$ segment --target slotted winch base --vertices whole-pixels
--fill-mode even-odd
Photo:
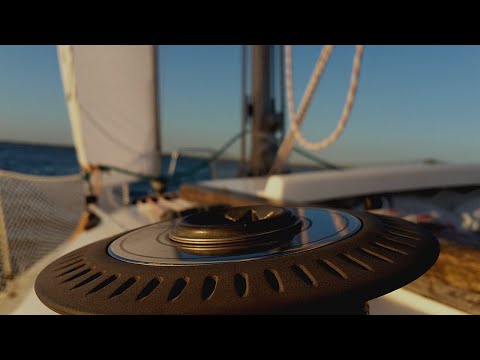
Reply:
[[[158,223],[102,240],[77,250],[53,262],[40,273],[35,286],[38,297],[52,310],[65,314],[203,314],[308,313],[323,314],[365,313],[368,300],[387,293],[405,285],[417,278],[430,268],[438,257],[439,247],[436,238],[428,231],[414,224],[400,219],[359,212],[308,208],[295,208],[291,210],[304,214],[302,230],[287,244],[279,249],[232,257],[194,255],[174,246],[164,237],[175,222]],[[134,235],[139,238],[153,229],[164,229],[139,248],[144,252],[135,254],[136,248],[129,245],[122,249],[133,258],[121,258],[121,244]],[[323,242],[319,238],[323,228],[316,230],[315,224],[328,224],[328,220],[337,223],[337,228],[331,231],[329,241]],[[160,255],[154,246],[167,246],[170,255]],[[146,262],[150,249],[153,260]],[[358,221],[360,227],[347,227]]]

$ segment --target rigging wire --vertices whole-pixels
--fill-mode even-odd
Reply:
[[[164,183],[169,183],[173,185],[177,184],[182,181],[193,180],[195,175],[204,169],[208,167],[222,155],[239,139],[246,134],[250,133],[252,130],[246,130],[236,134],[231,138],[218,150],[209,158],[204,160],[192,169],[174,174],[170,176],[156,176],[132,171],[115,166],[109,165],[102,165],[92,166],[92,171],[84,173],[83,178],[89,180],[94,171],[98,170],[103,171],[113,171],[138,178],[138,179],[148,181],[160,181]],[[340,169],[342,168],[324,160],[302,149],[295,147],[294,146],[293,151],[325,168],[332,169]]]
[[[314,155],[303,149],[294,146],[292,150],[302,156],[328,169],[335,170],[339,170],[343,168],[343,167],[333,164],[322,159],[317,156]]]
[[[177,173],[170,176],[156,176],[133,171],[115,166],[106,164],[98,165],[91,165],[92,171],[86,171],[84,174],[84,179],[89,180],[92,172],[96,170],[105,171],[112,171],[136,177],[142,180],[168,182],[176,182],[184,180],[186,178],[192,178],[192,177],[215,161],[242,136],[244,135],[244,131],[238,133],[230,139],[218,150],[209,158],[204,160],[194,168],[187,171]]]

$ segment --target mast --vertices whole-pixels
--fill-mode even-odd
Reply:
[[[267,174],[273,163],[278,147],[275,140],[275,134],[279,127],[280,123],[279,118],[275,111],[273,96],[274,92],[273,85],[273,79],[274,75],[272,63],[272,56],[274,53],[274,45],[252,45],[252,105],[253,109],[252,124],[250,175],[259,176]]]

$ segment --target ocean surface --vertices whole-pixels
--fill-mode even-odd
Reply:
[[[75,152],[74,147],[30,144],[14,143],[4,143],[0,142],[0,169],[15,172],[26,174],[48,176],[54,176],[78,174],[80,171]],[[205,163],[205,159],[181,156],[177,162],[176,173],[187,173],[191,170],[201,168],[201,169],[182,181],[192,182],[202,180],[206,180],[211,178],[211,171],[209,166],[203,166]],[[237,176],[239,171],[239,162],[232,160],[218,160],[216,166],[217,176],[224,178]],[[130,195],[134,198],[146,195],[151,192],[149,181],[138,181],[130,185]],[[162,174],[167,175],[170,161],[170,155],[164,155],[162,158]],[[167,191],[173,191],[178,189],[179,182],[167,184]]]

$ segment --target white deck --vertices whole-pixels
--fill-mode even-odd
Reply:
[[[326,170],[261,177],[240,178],[204,181],[198,184],[213,188],[229,190],[251,195],[258,196],[273,200],[280,200],[296,202],[303,202],[324,201],[362,195],[390,192],[417,190],[442,187],[480,185],[480,164],[417,164],[412,165],[355,168],[338,170]]]

